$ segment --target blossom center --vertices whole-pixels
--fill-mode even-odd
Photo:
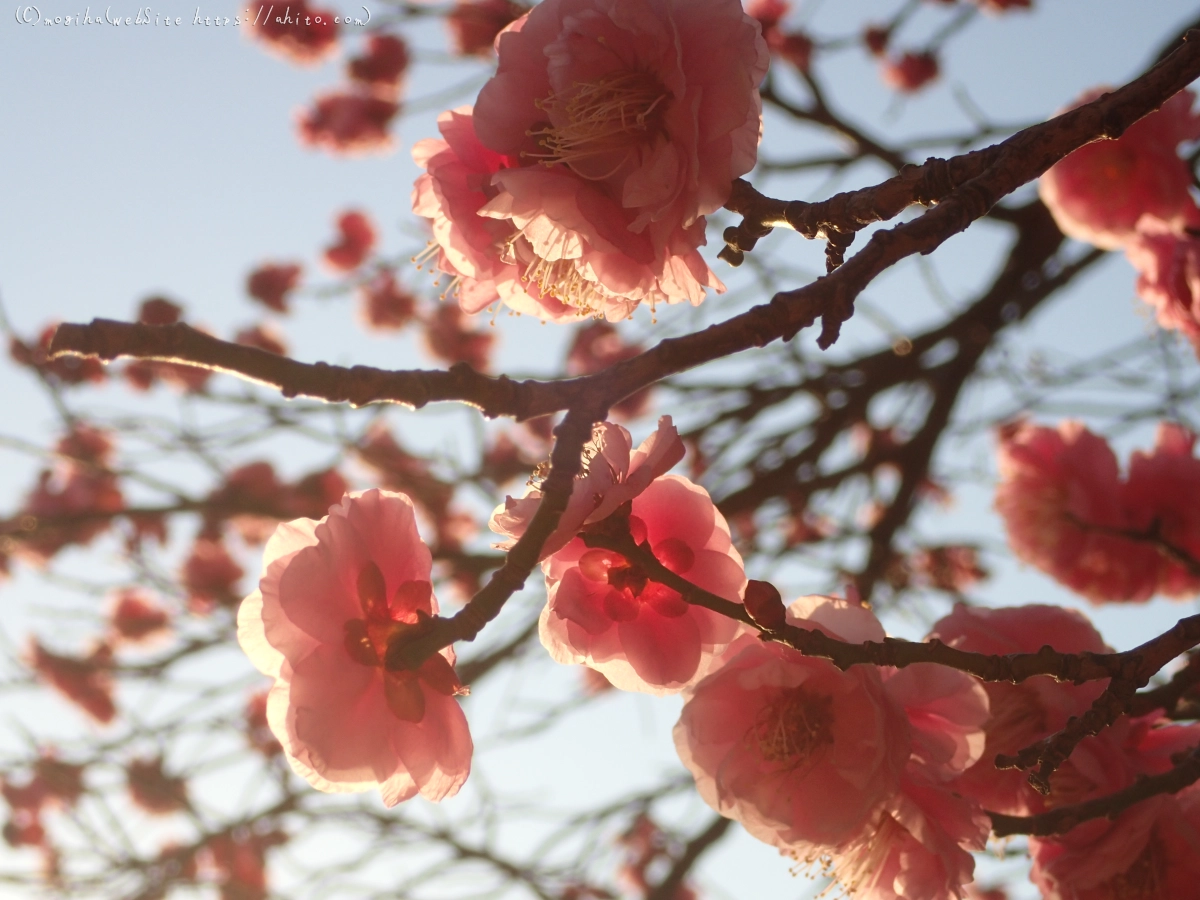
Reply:
[[[641,566],[616,553],[598,549],[586,551],[579,561],[580,574],[589,581],[607,584],[609,588],[602,601],[605,614],[615,622],[632,621],[640,615],[644,603],[656,613],[667,618],[675,618],[685,615],[690,607],[678,592],[653,580]],[[687,571],[694,562],[694,552],[680,539],[667,539],[654,548],[653,553],[666,567],[678,573]]]
[[[564,163],[588,180],[602,180],[617,171],[640,144],[660,130],[669,95],[657,78],[644,71],[624,71],[603,76],[591,82],[576,82],[567,90],[553,92],[535,105],[549,114],[551,125],[530,132],[546,152],[523,154],[549,164]],[[614,154],[616,159],[603,159],[605,171],[595,171],[590,164]]]
[[[344,621],[343,645],[349,657],[358,664],[379,669],[388,708],[397,719],[417,724],[423,720],[427,704],[425,688],[446,696],[464,696],[468,691],[460,683],[449,660],[440,653],[433,653],[415,670],[390,670],[383,666],[391,642],[419,637],[433,626],[433,619],[427,611],[431,594],[431,584],[426,581],[406,581],[398,586],[391,601],[388,597],[385,579],[378,565],[371,560],[361,567],[356,584],[357,594],[363,617]]]
[[[747,744],[756,745],[763,759],[789,769],[801,767],[807,763],[826,746],[833,743],[832,726],[834,720],[833,699],[827,695],[816,695],[801,687],[781,690],[776,698],[762,708],[746,735]]]

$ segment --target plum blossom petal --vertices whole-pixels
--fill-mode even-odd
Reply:
[[[684,447],[670,416],[662,416],[656,431],[631,454],[631,436],[623,426],[607,422],[599,423],[593,431],[593,438],[584,448],[585,468],[576,478],[571,498],[556,528],[542,546],[542,560],[563,548],[585,524],[601,521],[642,492],[653,480],[666,472],[684,457]],[[496,546],[506,549],[522,536],[540,505],[542,495],[539,489],[531,487],[522,498],[507,497],[504,504],[493,511],[488,527],[511,539]]]
[[[1195,215],[1195,204],[1188,192],[1193,180],[1189,165],[1178,153],[1179,144],[1200,138],[1200,114],[1193,112],[1194,92],[1184,89],[1165,102],[1162,107],[1133,124],[1117,140],[1098,140],[1076,150],[1046,172],[1039,181],[1039,193],[1064,234],[1106,249],[1116,249],[1132,238],[1142,216],[1149,215],[1176,229]],[[1101,97],[1107,89],[1097,88],[1085,93],[1074,105],[1081,105]]]
[[[1147,214],[1139,220],[1136,233],[1125,245],[1126,257],[1138,272],[1136,291],[1140,298],[1154,308],[1157,322],[1161,328],[1178,331],[1196,346],[1200,348],[1200,237],[1191,231],[1175,229]],[[1192,218],[1191,227],[1200,226],[1200,210]]]

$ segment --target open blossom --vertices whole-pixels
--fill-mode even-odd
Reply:
[[[181,585],[188,591],[188,606],[196,615],[208,615],[216,606],[231,606],[237,603],[236,589],[237,583],[244,574],[244,569],[232,558],[221,539],[201,536],[196,541],[180,572]]]
[[[538,624],[542,642],[556,662],[585,664],[599,671],[618,688],[657,694],[675,692],[705,675],[741,628],[736,621],[685,601],[677,591],[651,580],[638,564],[613,551],[589,548],[577,537],[543,562],[549,597]],[[729,528],[704,489],[679,476],[667,475],[655,479],[633,499],[629,524],[634,540],[652,553],[666,568],[708,591],[736,603],[747,584],[741,558],[732,545]]]
[[[394,274],[390,271],[383,271],[359,288],[360,303],[359,310],[360,318],[369,329],[381,331],[392,331],[404,328],[415,316],[418,301],[411,292],[397,283]]]
[[[460,308],[452,305],[440,305],[426,320],[422,335],[425,348],[435,357],[451,365],[463,363],[480,372],[486,372],[489,366],[489,359],[496,336],[492,329],[474,327],[476,323],[468,321]]]
[[[1162,422],[1158,428],[1155,446],[1151,452],[1135,451],[1131,454],[1128,476],[1123,487],[1122,498],[1131,529],[1136,533],[1157,533],[1169,545],[1196,559],[1200,556],[1200,462],[1194,455],[1196,435],[1176,424]],[[1160,553],[1157,592],[1174,597],[1195,595],[1200,589],[1200,578],[1186,566]]]
[[[1181,227],[1196,210],[1189,191],[1193,178],[1189,165],[1178,153],[1179,144],[1200,138],[1200,115],[1191,110],[1196,95],[1184,89],[1165,102],[1162,107],[1133,124],[1117,140],[1098,140],[1074,151],[1045,173],[1039,183],[1039,194],[1065,235],[1108,249],[1115,249],[1132,238],[1141,216],[1148,215],[1175,229]],[[1103,96],[1104,87],[1088,91],[1075,105],[1081,105]]]
[[[1111,533],[1128,529],[1132,524],[1122,504],[1120,475],[1116,457],[1107,443],[1077,422],[1067,421],[1055,429],[1022,422],[1003,428],[1000,434],[999,465],[1001,478],[994,504],[1004,520],[1013,553],[1093,601],[1146,601],[1157,589],[1161,556],[1150,544],[1138,543]]]
[[[265,855],[267,851],[288,841],[288,835],[278,830],[245,833],[245,829],[238,829],[208,838],[197,854],[193,865],[219,885],[221,900],[266,900],[269,894]]]
[[[170,633],[171,625],[169,612],[150,596],[137,589],[126,589],[115,594],[110,604],[109,620],[115,641],[136,644],[150,643]]]
[[[597,522],[612,514],[623,504],[632,500],[684,457],[684,447],[670,416],[662,416],[655,432],[633,452],[630,433],[622,426],[607,422],[600,423],[594,429],[592,439],[584,448],[585,463],[582,472],[576,476],[572,494],[555,530],[542,545],[541,556],[543,560],[570,542],[584,524]],[[522,498],[506,497],[505,503],[494,510],[488,526],[494,531],[513,539],[498,546],[508,548],[523,535],[541,503],[542,493],[538,488],[530,488]]]
[[[186,779],[180,777],[168,775],[164,769],[164,760],[160,757],[132,760],[126,767],[127,782],[131,797],[136,805],[152,815],[167,815],[187,808],[189,804]]]
[[[438,609],[430,581],[432,557],[418,535],[411,501],[403,495],[374,490],[346,495],[322,520],[301,519],[281,525],[266,546],[260,588],[244,600],[238,616],[238,641],[256,667],[276,680],[268,698],[267,719],[294,770],[317,789],[333,792],[356,792],[378,787],[388,807],[419,793],[435,801],[456,793],[469,773],[472,745],[464,714],[455,697],[465,693],[453,670],[454,653],[448,648],[432,655],[416,670],[385,670],[383,662],[388,646],[395,640],[411,639],[427,629]]]
[[[62,459],[52,470],[40,472],[37,485],[26,498],[19,513],[33,522],[35,529],[32,533],[22,536],[18,546],[21,554],[38,564],[44,563],[69,544],[87,544],[109,527],[113,515],[124,509],[124,501],[116,475],[101,468]],[[61,525],[54,520],[65,520]]]
[[[629,229],[639,233],[656,221],[686,226],[722,207],[734,180],[754,167],[761,128],[761,103],[757,89],[770,60],[756,24],[734,0],[652,0],[634,9],[614,0],[547,0],[499,38],[499,70],[479,94],[476,128],[482,142],[499,153],[545,163],[541,174],[569,171],[633,214]]]
[[[696,251],[704,240],[704,215],[719,209],[728,196],[734,179],[754,166],[761,129],[761,103],[757,89],[769,59],[756,24],[735,0],[657,0],[634,7],[612,0],[547,0],[498,37],[499,70],[480,93],[471,125],[493,158],[458,156],[465,171],[490,171],[492,178],[474,180],[475,214],[497,220],[491,231],[500,246],[475,245],[475,252],[516,267],[524,297],[509,287],[518,303],[537,302],[546,307],[543,318],[591,315],[619,321],[641,302],[702,302],[705,287],[724,289]]]
[[[1194,497],[1200,488],[1200,461],[1193,456],[1194,435],[1176,425],[1161,425],[1153,453],[1134,452],[1128,479],[1121,479],[1115,455],[1107,443],[1075,422],[1063,422],[1057,430],[1022,422],[1002,429],[1000,453],[1001,483],[997,489],[996,507],[1004,519],[1015,554],[1095,602],[1142,602],[1157,593],[1183,597],[1200,591],[1200,578],[1159,550],[1156,540],[1196,557],[1200,552]]]
[[[974,860],[970,852],[984,849],[991,822],[979,808],[943,787],[932,784],[910,772],[901,781],[900,790],[890,797],[865,838],[833,852],[830,857],[831,874],[859,900],[947,900],[964,897],[965,886],[973,879]]]
[[[933,664],[914,664],[903,669],[883,671],[885,695],[908,722],[912,749],[897,791],[887,798],[866,829],[855,839],[829,852],[832,873],[842,885],[863,900],[909,900],[913,898],[960,898],[974,871],[972,852],[984,848],[991,822],[972,798],[959,795],[958,777],[979,763],[985,750],[984,726],[990,715],[989,696],[981,685],[963,673]]]
[[[842,671],[828,661],[807,656],[782,645],[745,638],[730,648],[728,661],[693,688],[674,731],[677,752],[694,777],[701,797],[718,812],[738,820],[753,836],[801,859],[811,859],[861,836],[883,803],[894,794],[911,749],[907,725],[900,709],[887,700],[878,670],[863,665]],[[884,632],[869,611],[830,598],[808,597],[794,603],[788,618],[845,640],[882,640]]]
[[[974,870],[970,851],[982,848],[990,825],[976,804],[957,795],[952,781],[981,757],[989,702],[982,688],[964,673],[926,663],[889,671],[860,665],[843,671],[827,661],[805,656],[790,648],[743,637],[728,649],[725,663],[693,688],[675,730],[677,751],[694,776],[701,796],[716,810],[741,822],[751,834],[803,862],[819,861],[844,889],[865,900],[960,897]],[[797,600],[786,613],[790,622],[851,642],[883,640],[884,631],[870,611],[845,601],[821,596]]]
[[[302,268],[299,264],[289,263],[284,264],[274,263],[267,263],[254,270],[248,277],[246,288],[249,296],[271,309],[280,312],[286,312],[289,295],[297,286],[301,278]]]
[[[503,218],[485,217],[479,213],[497,191],[490,185],[493,174],[518,162],[483,146],[475,135],[472,109],[464,107],[441,114],[438,125],[444,140],[425,139],[413,147],[414,160],[428,171],[416,180],[412,196],[413,212],[431,220],[437,269],[452,276],[459,304],[467,313],[477,313],[498,300],[517,312],[552,321],[576,320],[579,312],[562,290],[543,290],[538,271],[539,260],[532,245],[514,223]],[[624,318],[634,305],[613,306],[614,318]]]
[[[458,0],[445,18],[456,52],[460,55],[491,57],[494,51],[495,38],[504,28],[527,12],[529,7],[508,0]]]
[[[57,654],[47,650],[36,638],[30,640],[26,662],[40,678],[78,706],[100,724],[107,724],[116,717],[116,709],[113,697],[114,686],[111,675],[112,649],[108,643],[98,643],[86,656],[70,656]]]
[[[565,511],[540,551],[550,599],[538,625],[542,642],[557,661],[592,666],[619,688],[659,694],[676,691],[704,675],[738,630],[737,622],[685,602],[677,592],[650,580],[638,565],[615,552],[586,547],[576,535],[585,524],[599,522],[631,503],[629,526],[633,539],[673,572],[719,596],[740,604],[746,582],[741,558],[732,545],[727,525],[704,489],[683,478],[662,475],[683,457],[684,449],[669,416],[662,418],[656,432],[634,452],[628,430],[608,422],[597,424]],[[541,504],[542,492],[533,487],[520,499],[509,498],[491,514],[490,528],[512,539],[500,546],[509,547],[524,534]]]
[[[1082,715],[1107,685],[1103,680],[1076,685],[1037,675],[1018,684],[990,682],[983,685],[989,701],[990,714],[983,726],[987,742],[977,761],[953,782],[955,790],[986,808],[1012,815],[1028,815],[1042,810],[1044,800],[1029,784],[1024,771],[997,769],[993,763],[998,754],[1012,754],[1061,729],[1070,717]],[[1063,653],[1110,653],[1101,636],[1081,613],[1056,606],[1037,605],[992,609],[957,604],[952,613],[935,623],[929,636],[959,650],[998,655],[1036,652],[1046,644]]]

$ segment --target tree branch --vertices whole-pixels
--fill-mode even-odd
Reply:
[[[1082,822],[1103,817],[1113,819],[1133,805],[1156,795],[1173,794],[1200,780],[1200,747],[1185,753],[1173,769],[1159,775],[1141,776],[1129,787],[1109,795],[1080,803],[1061,807],[1042,813],[1025,817],[1008,815],[989,811],[994,834],[999,837],[1021,834],[1036,836],[1048,836],[1066,833]]]
[[[155,326],[126,324],[99,319],[88,325],[60,325],[51,345],[51,358],[66,355],[96,356],[106,360],[127,356],[201,365],[272,385],[289,397],[302,395],[359,405],[385,400],[419,407],[434,400],[454,400],[474,404],[488,416],[509,415],[524,419],[592,402],[605,407],[669,375],[780,339],[789,340],[820,317],[824,320],[819,346],[829,347],[852,312],[855,298],[882,271],[909,255],[929,253],[987,212],[999,199],[1039,175],[1064,156],[1094,139],[1117,137],[1129,126],[1200,75],[1200,35],[1190,31],[1187,42],[1146,74],[1113,93],[1018,134],[999,145],[1001,149],[984,171],[963,182],[921,218],[875,234],[865,248],[834,272],[804,287],[776,294],[771,301],[702,331],[662,342],[647,352],[596,375],[553,382],[515,382],[504,376],[489,378],[459,364],[448,372],[386,371],[366,367],[340,368],[321,363],[309,365],[203,336],[184,325]]]
[[[1126,652],[1104,654],[1086,652],[1074,654],[1058,652],[1048,645],[1035,653],[989,655],[959,650],[936,640],[917,642],[888,638],[881,642],[846,643],[821,632],[789,624],[776,631],[762,630],[761,639],[783,643],[809,656],[825,658],[842,670],[862,664],[901,668],[917,663],[935,663],[968,673],[984,681],[1017,683],[1044,674],[1060,681],[1080,684],[1091,680],[1118,679],[1143,683],[1169,661],[1200,644],[1200,614],[1182,619],[1166,632]],[[611,521],[606,528],[580,534],[586,546],[613,550],[638,565],[651,579],[676,591],[687,601],[758,628],[744,607],[704,590],[663,566],[647,548],[635,544],[627,531],[622,535]]]

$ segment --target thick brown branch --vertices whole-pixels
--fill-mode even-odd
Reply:
[[[1024,817],[989,812],[996,837],[1020,834],[1047,836],[1066,833],[1082,822],[1103,817],[1112,819],[1135,804],[1157,795],[1175,793],[1200,780],[1200,747],[1185,754],[1183,759],[1170,771],[1155,776],[1142,776],[1127,788],[1109,795],[1080,803],[1060,807],[1040,814]]]
[[[1143,683],[1169,661],[1200,644],[1200,614],[1182,619],[1168,631],[1128,651],[1107,654],[1058,652],[1048,645],[1033,654],[989,655],[955,649],[937,640],[917,642],[888,638],[881,642],[847,643],[820,632],[789,624],[777,631],[762,631],[762,638],[790,646],[809,656],[827,658],[842,670],[864,664],[902,668],[917,663],[935,663],[959,670],[986,681],[1018,683],[1035,676],[1048,675],[1060,681],[1076,683],[1110,678]],[[636,544],[628,533],[621,534],[614,526],[600,531],[585,532],[581,536],[587,546],[614,550],[643,569],[650,578],[680,593],[687,601],[751,625],[755,625],[744,607],[704,590],[663,566],[648,549]]]
[[[1070,718],[1061,730],[1024,748],[1013,756],[1001,755],[996,760],[997,768],[1037,769],[1029,775],[1029,783],[1043,794],[1050,791],[1050,777],[1084,738],[1095,735],[1129,712],[1134,703],[1137,691],[1170,661],[1200,643],[1200,615],[1182,619],[1168,631],[1130,651],[1105,656],[1123,658],[1122,663],[1112,674],[1112,681],[1082,716]]]

